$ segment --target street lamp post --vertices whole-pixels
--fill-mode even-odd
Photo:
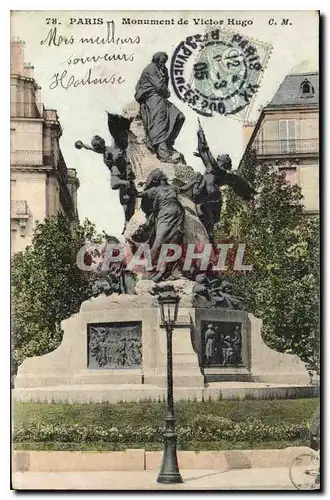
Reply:
[[[183,480],[179,471],[176,446],[177,440],[175,430],[174,402],[173,399],[173,371],[172,348],[172,336],[174,326],[177,320],[180,298],[173,286],[169,285],[163,287],[156,287],[156,292],[160,309],[162,325],[165,327],[167,339],[167,414],[165,420],[164,445],[164,451],[162,465],[157,480],[158,483],[168,484],[175,483],[182,483]]]

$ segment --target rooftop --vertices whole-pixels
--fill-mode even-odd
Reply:
[[[311,104],[319,104],[319,73],[316,71],[305,71],[312,69],[313,66],[306,61],[304,61],[293,69],[291,73],[286,76],[272,99],[266,107],[280,106],[299,105],[305,106]]]

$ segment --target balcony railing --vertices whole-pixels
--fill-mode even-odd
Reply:
[[[281,140],[277,140],[255,141],[252,147],[256,149],[257,155],[278,155],[295,154],[299,154],[318,153],[319,149],[319,139],[283,139]]]
[[[38,150],[11,150],[11,165],[29,165],[40,166],[44,164],[43,152]]]
[[[10,107],[10,117],[29,118],[41,118],[43,111],[43,105],[32,101],[23,101],[19,102],[15,101],[12,101]]]
[[[54,157],[54,153],[52,151],[30,150],[11,150],[11,165],[24,165],[43,166],[41,165],[48,166],[54,166],[55,161]]]

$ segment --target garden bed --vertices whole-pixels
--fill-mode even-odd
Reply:
[[[85,450],[98,451],[121,450],[129,448],[142,448],[148,450],[162,449],[162,432],[166,407],[164,403],[147,403],[89,404],[48,404],[14,403],[13,412],[14,429],[13,434],[14,449],[47,450]],[[319,403],[318,399],[296,399],[294,400],[183,402],[176,403],[178,448],[182,450],[206,450],[280,448],[309,445],[309,425],[314,411]]]

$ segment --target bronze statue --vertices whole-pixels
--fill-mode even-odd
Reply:
[[[107,244],[120,245],[120,241],[114,236],[107,236],[106,243],[100,253],[101,261],[98,267],[94,273],[94,279],[92,287],[92,293],[94,297],[96,297],[101,294],[110,295],[113,293],[122,294],[136,294],[135,288],[136,280],[134,273],[128,269],[125,260],[117,261],[119,262],[112,262],[108,268],[103,270],[102,267],[106,258]]]
[[[137,195],[142,198],[140,207],[146,215],[146,223],[140,226],[132,237],[135,243],[147,242],[150,245],[152,262],[156,264],[162,244],[171,243],[181,245],[183,241],[184,217],[184,209],[178,199],[178,196],[182,188],[169,184],[167,177],[161,169],[154,169],[148,176],[143,191]],[[156,271],[147,277],[157,282],[171,277],[173,280],[181,275],[179,270],[178,261],[167,266],[166,269]]]
[[[207,363],[210,363],[214,354],[215,348],[215,343],[216,333],[214,329],[212,324],[209,324],[204,336],[205,340],[205,358]]]
[[[178,196],[183,193],[191,189],[192,181],[180,187],[170,184],[166,175],[161,169],[154,169],[148,176],[143,189],[137,196],[141,199],[141,208],[146,216],[146,222],[140,225],[130,238],[130,243],[136,246],[140,243],[148,243],[151,249],[151,254],[152,262],[156,264],[162,244],[174,244],[183,245],[185,213],[184,208],[180,202]],[[157,282],[162,280],[178,278],[182,276],[181,267],[181,261],[167,263],[166,269],[159,269],[147,276]],[[183,273],[191,277],[192,271]]]
[[[143,123],[145,128],[147,140],[147,147],[156,153],[159,159],[163,162],[178,163],[184,157],[173,148],[176,139],[182,127],[185,120],[184,116],[175,105],[168,101],[170,94],[168,86],[169,80],[168,71],[165,65],[168,59],[167,53],[162,52],[157,52],[153,57],[151,63],[144,69],[136,86],[135,99],[140,105],[140,111]]]
[[[206,169],[204,175],[198,173],[193,181],[191,181],[192,189],[191,197],[195,203],[198,216],[205,227],[212,243],[214,240],[214,225],[219,222],[220,218],[222,199],[220,187],[224,185],[232,186],[236,193],[246,201],[253,199],[255,192],[245,180],[240,176],[231,172],[232,164],[229,155],[219,155],[216,160],[212,154],[206,140],[205,134],[201,126],[200,120],[198,119],[199,128],[197,133],[198,143],[198,152],[193,154],[201,158]]]
[[[106,146],[105,141],[102,137],[95,135],[91,141],[91,145],[85,144],[81,141],[77,141],[74,146],[78,149],[86,149],[102,155],[105,164],[109,169],[111,173],[111,188],[114,190],[119,190],[119,196],[120,202],[124,209],[125,219],[125,226],[123,232],[125,231],[126,224],[134,214],[136,202],[136,195],[137,193],[134,182],[135,176],[130,163],[127,158],[128,134],[131,120],[121,116],[108,113],[108,126],[110,134],[114,140],[114,144],[110,146]]]
[[[242,344],[241,333],[241,329],[240,325],[235,327],[234,336],[232,337],[233,353],[233,364],[242,364],[241,352]]]
[[[240,310],[244,308],[243,303],[243,298],[234,295],[232,286],[229,282],[225,281],[218,277],[214,278],[208,276],[204,273],[199,273],[195,279],[195,284],[192,291],[192,302],[194,307],[203,308],[225,308],[237,310]]]
[[[222,357],[222,364],[225,365],[231,364],[233,355],[233,348],[231,340],[231,336],[228,334],[227,335],[221,334],[220,337],[220,346]]]

